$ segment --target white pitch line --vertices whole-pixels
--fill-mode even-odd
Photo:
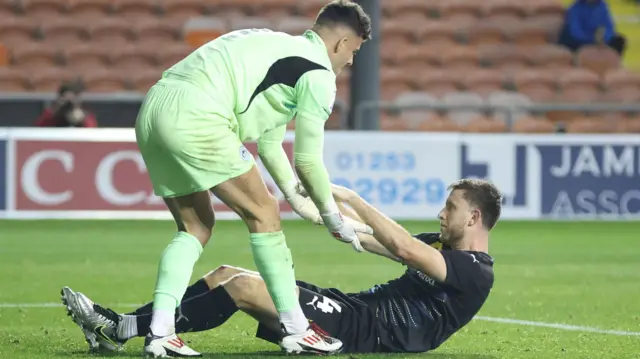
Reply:
[[[586,332],[622,336],[640,336],[640,332],[623,331],[603,329],[594,327],[580,326],[557,323],[552,323],[505,318],[482,316],[475,316],[474,320],[493,322],[526,326],[542,327],[570,331]],[[48,302],[50,303],[0,303],[0,308],[53,308],[62,307],[61,303]],[[140,304],[122,303],[107,304],[107,307],[119,307],[136,308],[141,306]]]
[[[551,323],[532,321],[504,318],[477,316],[473,318],[477,320],[501,323],[512,324],[527,326],[543,327],[563,330],[568,331],[588,332],[621,336],[640,336],[640,332],[635,332],[611,330],[592,327],[579,326],[557,323]]]

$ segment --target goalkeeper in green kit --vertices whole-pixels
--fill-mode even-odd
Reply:
[[[328,3],[320,12],[312,29],[299,36],[259,29],[240,30],[226,34],[204,45],[164,72],[161,80],[150,89],[140,109],[135,128],[138,145],[145,162],[156,195],[163,197],[177,224],[177,234],[162,254],[153,299],[153,314],[149,335],[145,338],[144,352],[151,357],[180,356],[201,356],[175,335],[174,314],[190,281],[194,266],[211,236],[215,220],[209,190],[239,215],[248,227],[250,244],[255,264],[265,282],[279,315],[284,337],[280,345],[285,352],[335,353],[341,351],[342,343],[308,321],[298,303],[292,259],[281,228],[278,202],[267,190],[251,155],[242,143],[257,140],[259,156],[295,212],[305,219],[324,224],[335,238],[352,244],[357,251],[361,249],[355,231],[370,231],[343,217],[332,197],[330,181],[323,162],[323,135],[325,122],[331,113],[336,94],[336,75],[352,62],[354,54],[370,36],[371,28],[370,20],[359,5],[343,0]],[[295,115],[296,121],[294,152],[297,179],[282,146],[287,124]],[[99,340],[106,338],[99,328],[84,328],[93,332]]]

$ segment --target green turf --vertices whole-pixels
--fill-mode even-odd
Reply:
[[[496,286],[480,315],[488,316],[596,327],[604,329],[640,332],[640,223],[580,223],[502,222],[495,231],[491,244],[491,253],[496,260]],[[0,221],[0,303],[38,303],[59,301],[59,289],[66,284],[102,303],[142,303],[148,301],[154,285],[156,265],[159,255],[172,236],[173,226],[170,222],[124,221]],[[439,359],[530,358],[580,358],[640,358],[640,337],[619,336],[479,321],[474,321],[435,351],[429,354],[399,355],[394,357],[426,357]],[[371,255],[354,253],[349,246],[332,240],[323,228],[299,222],[285,222],[284,227],[296,264],[298,278],[324,286],[336,286],[344,290],[360,290],[389,279],[403,271],[399,265]],[[97,357],[86,354],[86,346],[80,332],[60,308],[0,308],[0,358],[23,359]],[[264,352],[277,352],[277,347],[254,338],[256,324],[241,313],[225,325],[210,332],[186,334],[183,338],[211,358],[257,358]],[[197,265],[194,278],[223,263],[253,268],[247,235],[242,224],[237,222],[219,222],[214,239]],[[125,353],[117,354],[118,358],[140,358],[142,340],[136,339],[128,343]],[[408,222],[407,227],[413,231],[436,230],[435,223]],[[379,358],[375,355],[357,355],[356,358]]]

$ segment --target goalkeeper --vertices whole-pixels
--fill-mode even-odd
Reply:
[[[332,353],[343,348],[340,340],[322,336],[322,341],[310,340],[318,334],[310,326],[298,302],[292,259],[281,228],[278,202],[268,191],[255,165],[253,157],[242,144],[247,141],[257,141],[261,160],[296,213],[318,224],[323,223],[334,237],[360,247],[354,226],[344,221],[332,196],[329,178],[322,159],[324,125],[332,111],[336,93],[336,75],[353,61],[354,54],[371,34],[370,19],[359,5],[343,0],[336,0],[326,5],[320,12],[313,27],[299,37],[263,29],[239,30],[222,36],[204,45],[164,72],[162,78],[149,91],[141,107],[136,123],[136,138],[156,195],[163,197],[177,224],[177,233],[161,256],[153,299],[153,315],[144,346],[145,353],[153,357],[201,355],[182,342],[175,334],[174,314],[186,290],[195,264],[212,234],[215,218],[211,204],[210,191],[240,216],[250,232],[249,240],[255,264],[265,282],[283,328],[282,348],[286,351]],[[282,146],[287,124],[296,115],[295,168],[301,184],[297,180]],[[300,195],[305,189],[310,198]]]

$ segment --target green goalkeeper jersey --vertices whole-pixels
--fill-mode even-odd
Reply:
[[[336,94],[336,78],[324,42],[315,32],[308,30],[300,37],[264,29],[246,29],[228,33],[202,46],[163,73],[163,77],[182,80],[196,86],[208,94],[220,115],[230,120],[241,141],[257,141],[261,159],[280,188],[295,181],[295,177],[281,144],[285,136],[287,123],[296,117],[296,136],[294,148],[296,169],[306,184],[307,190],[320,210],[325,204],[333,204],[329,179],[322,158],[324,135],[324,125],[332,111]]]

